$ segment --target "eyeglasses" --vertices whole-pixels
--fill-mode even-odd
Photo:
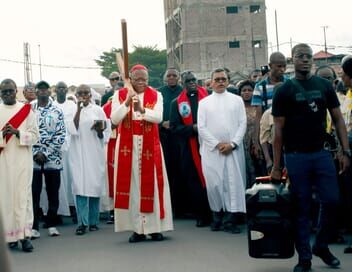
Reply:
[[[334,77],[332,76],[323,76],[322,78],[329,80],[329,81],[333,81],[334,79]]]
[[[132,81],[137,82],[147,82],[147,78],[132,78]]]
[[[116,77],[114,78],[109,79],[112,81],[114,80],[117,81],[121,78],[118,77]]]
[[[179,77],[175,74],[167,74],[167,77]]]
[[[187,79],[186,78],[185,83],[192,83],[190,82],[195,83],[197,81],[196,78],[190,78],[192,79]]]
[[[308,60],[312,59],[313,56],[311,54],[307,54],[299,53],[301,54],[296,54],[294,57],[298,59],[302,59],[300,60],[304,59],[305,56]]]
[[[15,93],[15,90],[13,89],[3,89],[5,90],[1,90],[1,94],[4,95],[9,95]]]
[[[227,80],[227,78],[223,77],[219,78],[214,78],[214,81],[218,83],[221,82],[226,82]]]
[[[75,94],[78,96],[86,96],[90,95],[90,92],[88,91],[80,91]]]

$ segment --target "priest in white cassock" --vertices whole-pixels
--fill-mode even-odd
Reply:
[[[245,162],[243,142],[244,135],[246,131],[246,113],[244,104],[240,96],[229,93],[225,88],[229,85],[227,72],[223,68],[218,68],[212,72],[211,79],[212,94],[200,101],[198,111],[198,130],[200,141],[200,150],[202,163],[202,167],[206,182],[206,186],[210,207],[213,213],[213,221],[210,228],[214,231],[218,231],[222,228],[226,231],[232,233],[239,233],[240,229],[237,226],[234,213],[241,212],[245,212],[245,185],[246,181]]]
[[[17,88],[15,82],[10,79],[4,79],[0,85],[0,92],[3,102],[0,106],[0,181],[0,207],[5,230],[5,238],[11,248],[18,247],[18,241],[21,241],[23,251],[28,252],[32,251],[33,247],[29,239],[31,235],[33,220],[32,192],[31,188],[33,171],[33,162],[32,145],[38,141],[39,134],[34,113],[32,112],[30,104],[24,104],[16,101]]]
[[[90,231],[97,231],[99,220],[100,197],[106,195],[106,186],[107,180],[105,146],[109,139],[111,131],[110,127],[110,123],[106,118],[105,114],[101,107],[91,102],[92,93],[91,88],[87,85],[80,85],[75,92],[78,99],[75,115],[73,120],[69,121],[68,129],[71,137],[69,163],[74,167],[72,186],[72,190],[75,197],[77,212],[78,228],[75,230],[77,235],[84,235],[89,227]]]
[[[74,170],[72,165],[69,162],[69,155],[70,151],[69,149],[71,140],[71,136],[66,130],[66,135],[64,144],[62,146],[62,159],[63,169],[60,176],[61,179],[59,193],[59,205],[58,214],[66,216],[70,216],[71,212],[75,205],[72,192],[72,181],[73,177],[72,174]],[[71,100],[66,99],[68,88],[65,82],[60,81],[55,85],[56,100],[52,103],[63,111],[65,124],[67,130],[68,123],[73,120],[74,115],[76,112],[76,104]]]
[[[148,86],[148,70],[142,65],[135,65],[130,69],[131,84],[126,83],[126,88],[121,89],[113,96],[111,119],[112,123],[119,126],[119,133],[116,148],[116,156],[117,170],[115,176],[115,232],[130,230],[134,231],[128,242],[132,243],[146,240],[146,235],[150,235],[153,241],[160,241],[164,239],[161,232],[173,230],[173,225],[169,186],[161,147],[158,132],[158,123],[162,122],[163,104],[162,95],[154,89]]]

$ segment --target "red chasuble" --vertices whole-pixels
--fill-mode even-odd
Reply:
[[[116,142],[116,138],[110,138],[108,143],[107,152],[107,165],[108,177],[109,193],[109,197],[113,198],[114,196],[114,182],[113,184],[114,176],[114,163]],[[103,107],[106,117],[110,119],[112,107],[112,102],[110,99]],[[115,127],[115,131],[117,132],[117,130]]]
[[[11,124],[13,128],[18,129],[19,127],[27,117],[29,114],[31,110],[31,105],[29,104],[25,104],[7,123]],[[12,135],[7,134],[5,138],[5,141],[8,142],[13,135],[11,134]],[[0,154],[4,148],[1,148],[0,146]],[[1,131],[5,129],[6,123],[5,125],[1,130]]]
[[[129,205],[132,169],[139,166],[140,176],[140,212],[146,213],[150,213],[154,212],[154,200],[155,170],[157,178],[158,194],[160,208],[160,219],[165,217],[163,193],[164,189],[162,166],[161,148],[158,131],[158,125],[144,120],[132,120],[132,103],[131,103],[129,112],[119,125],[119,132],[120,138],[118,154],[117,180],[116,183],[115,208],[128,209]],[[143,142],[141,160],[138,165],[132,165],[133,149],[133,135],[139,135],[143,136]],[[149,87],[147,87],[144,93],[144,100],[143,104],[145,109],[153,109],[157,101],[157,91]],[[126,100],[128,89],[124,88],[119,90],[119,100],[121,104]]]
[[[187,91],[185,88],[178,97],[177,100],[178,105],[178,109],[183,121],[184,125],[193,125],[193,121],[191,107],[189,99],[187,95]],[[195,136],[191,136],[189,140],[189,142],[191,149],[192,157],[199,177],[203,187],[204,189],[206,185],[204,176],[202,170],[201,163],[201,159],[199,154],[198,147],[197,137]],[[204,98],[208,95],[207,91],[203,88],[199,86],[197,86],[198,100],[198,102]]]

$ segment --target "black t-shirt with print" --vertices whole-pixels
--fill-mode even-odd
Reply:
[[[305,90],[311,101],[310,102],[314,101],[316,113],[313,111],[301,91],[293,84],[291,80],[287,81],[279,87],[277,89],[274,95],[272,107],[272,115],[275,117],[285,117],[285,124],[283,130],[283,144],[286,153],[291,152],[314,152],[323,148],[326,125],[327,109],[339,107],[339,102],[332,85],[329,81],[313,75],[309,80],[297,80]]]

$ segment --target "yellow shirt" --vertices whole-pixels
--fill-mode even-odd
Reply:
[[[345,97],[345,98],[341,104],[341,112],[343,116],[346,126],[348,132],[352,130],[352,122],[351,118],[352,104],[352,88],[349,88],[349,89]]]

